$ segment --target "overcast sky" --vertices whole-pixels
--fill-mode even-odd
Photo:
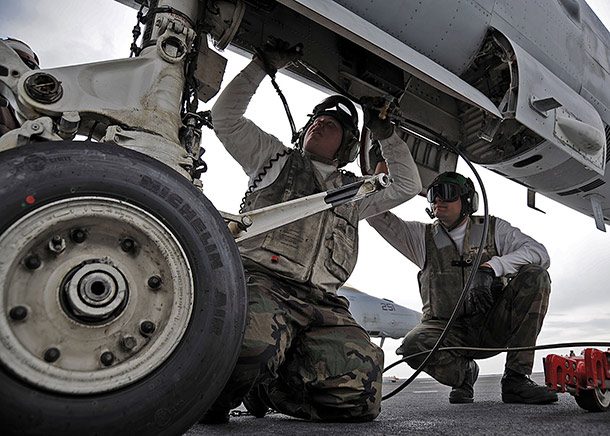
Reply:
[[[536,205],[548,213],[544,215],[526,207],[526,188],[480,168],[488,194],[491,214],[504,218],[545,245],[551,256],[550,272],[553,284],[549,311],[538,343],[576,341],[610,341],[610,301],[607,282],[610,265],[610,234],[596,230],[593,220],[553,201],[539,196]],[[11,36],[28,42],[38,54],[43,68],[127,57],[131,40],[131,30],[136,20],[136,12],[111,0],[0,0],[0,36]],[[366,223],[362,221],[360,235],[360,252],[357,266],[348,284],[373,295],[390,299],[397,303],[421,311],[421,303],[416,278],[417,268],[386,244]],[[202,145],[207,151],[204,157],[210,169],[203,177],[205,193],[220,210],[236,213],[248,181],[240,168],[225,151],[212,132],[205,131]],[[280,101],[267,79],[261,86],[246,114],[264,129],[289,143],[290,129]],[[306,114],[323,98],[323,94],[280,74],[278,81],[288,100],[297,126],[302,126],[306,121]],[[416,198],[398,207],[393,211],[402,218],[430,222],[423,209],[428,205],[424,198]],[[226,51],[222,54],[229,60],[225,83],[244,67],[249,60]],[[608,27],[610,20],[610,6],[607,0],[590,0],[589,4]],[[480,362],[482,374],[503,372],[504,355]],[[395,350],[401,341],[387,340],[384,346],[387,365],[396,359]],[[410,375],[411,371],[405,364],[390,373],[400,376]],[[550,352],[537,352],[534,371],[542,371],[541,358]],[[200,105],[200,110],[211,107],[211,102]],[[470,175],[460,163],[458,170]],[[553,351],[564,355],[568,349]],[[358,167],[348,167],[354,172],[359,173]]]

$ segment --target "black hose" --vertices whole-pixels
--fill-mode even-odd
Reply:
[[[428,355],[411,376],[397,388],[388,394],[382,397],[382,400],[386,400],[394,396],[408,386],[421,373],[424,368],[441,346],[451,327],[457,318],[458,311],[460,309],[476,273],[476,268],[472,268],[463,289],[451,315],[442,333]],[[489,221],[488,204],[486,192],[483,182],[470,160],[457,148],[443,141],[443,145],[460,156],[467,164],[471,169],[479,184],[483,200],[484,210],[484,215],[483,228],[476,258],[473,262],[473,265],[479,265],[483,254],[483,249],[487,236]]]
[[[560,343],[540,345],[533,346],[494,348],[482,347],[456,346],[450,347],[441,347],[436,351],[453,351],[457,350],[468,351],[493,352],[502,353],[500,352],[519,351],[529,351],[536,350],[553,349],[571,347],[610,347],[610,342],[569,342],[565,343]],[[401,363],[405,362],[409,359],[431,352],[431,350],[426,350],[408,355],[386,367],[383,372],[388,371]]]
[[[291,141],[293,144],[296,140],[298,135],[294,121],[287,101],[283,93],[280,88],[275,79],[275,75],[270,75],[272,85],[276,91],[280,98],[284,107],[290,126],[292,135],[291,137]]]

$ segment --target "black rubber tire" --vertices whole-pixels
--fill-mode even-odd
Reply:
[[[579,392],[579,395],[575,396],[575,400],[580,407],[590,412],[604,412],[608,410],[610,406],[610,392],[606,391],[603,395],[600,390],[583,390]]]
[[[0,234],[19,218],[34,209],[50,202],[76,196],[97,195],[124,200],[153,214],[171,230],[185,251],[193,271],[195,288],[194,305],[191,319],[181,342],[163,364],[144,378],[118,390],[87,396],[67,395],[44,391],[23,382],[4,368],[0,368],[0,420],[2,434],[86,435],[159,434],[181,434],[189,428],[216,399],[234,367],[243,335],[247,305],[244,275],[237,247],[224,222],[215,208],[191,183],[167,166],[142,154],[113,145],[87,142],[55,142],[29,145],[0,153]],[[37,201],[28,206],[24,199],[31,194]]]

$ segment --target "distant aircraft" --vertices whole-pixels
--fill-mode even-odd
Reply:
[[[354,288],[348,286],[344,286],[339,289],[337,293],[345,297],[349,300],[350,305],[349,309],[355,320],[368,332],[371,337],[376,337],[381,338],[380,346],[382,346],[386,338],[398,339],[402,338],[421,321],[421,313],[397,304],[390,300],[377,298]]]
[[[182,434],[213,403],[231,372],[240,349],[246,315],[246,292],[240,255],[223,217],[246,234],[253,217],[221,215],[201,192],[201,127],[211,122],[197,107],[198,98],[206,102],[220,90],[227,60],[207,46],[210,39],[219,50],[228,47],[251,53],[273,37],[304,46],[303,60],[288,71],[311,85],[345,94],[357,102],[362,96],[382,96],[396,104],[389,112],[412,151],[425,187],[438,173],[456,168],[457,155],[446,146],[454,146],[470,159],[528,188],[528,206],[535,207],[535,191],[592,217],[601,231],[610,218],[610,188],[608,171],[610,128],[610,34],[584,0],[334,0],[149,0],[117,0],[141,11],[131,58],[38,70],[31,67],[10,44],[0,41],[0,106],[21,125],[0,136],[0,419],[3,432],[37,434],[130,434],[136,427],[141,434]],[[373,193],[388,181],[368,179],[363,185],[319,194],[315,208]],[[275,213],[265,229],[272,229],[315,209],[307,200],[258,213],[254,224]],[[363,137],[362,168],[370,173],[373,143]]]

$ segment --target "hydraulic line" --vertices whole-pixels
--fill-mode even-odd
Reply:
[[[275,75],[270,75],[272,85],[276,91],[281,100],[283,105],[290,125],[291,131],[291,142],[294,143],[298,138],[298,134],[288,103],[283,93],[280,88],[275,79]]]
[[[439,349],[453,324],[457,318],[457,315],[462,305],[476,273],[476,268],[472,268],[458,300],[450,317],[443,331],[437,341],[424,360],[410,377],[397,388],[388,394],[382,397],[382,400],[387,400],[408,386],[421,373],[423,369]],[[476,257],[473,262],[473,265],[479,265],[483,254],[483,249],[487,235],[489,222],[488,203],[486,191],[484,185],[480,176],[469,159],[457,148],[444,141],[440,145],[445,147],[457,154],[463,159],[470,168],[475,176],[480,187],[483,200],[484,210],[484,215],[483,227]]]
[[[557,343],[533,346],[515,347],[492,348],[486,347],[453,346],[451,347],[441,347],[436,351],[457,351],[455,350],[468,351],[493,352],[526,351],[563,348],[572,347],[610,347],[610,342],[567,342],[565,343]],[[408,355],[384,368],[384,372],[388,371],[401,363],[405,363],[408,359],[420,356],[431,352],[431,349],[429,349]]]

